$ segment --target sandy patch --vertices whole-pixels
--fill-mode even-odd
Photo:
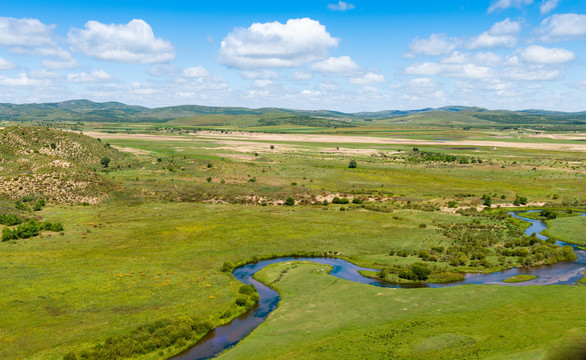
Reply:
[[[336,143],[387,144],[416,145],[437,145],[460,146],[478,146],[498,148],[500,147],[515,148],[553,150],[575,151],[586,152],[586,144],[563,144],[541,143],[522,143],[510,142],[469,140],[453,141],[442,141],[410,139],[357,136],[324,135],[302,134],[275,134],[233,132],[226,134],[207,131],[198,133],[195,137],[205,139],[214,138],[221,139],[260,141],[297,142]]]
[[[456,146],[467,146],[490,147],[498,149],[499,147],[512,148],[571,151],[586,152],[586,144],[525,143],[471,140],[449,141],[424,140],[381,137],[326,135],[304,134],[275,134],[240,132],[225,133],[209,131],[203,131],[189,137],[148,134],[113,134],[90,131],[83,134],[96,138],[111,139],[115,138],[160,141],[214,141],[225,142],[230,140],[241,143],[246,141],[283,142],[335,143],[339,144],[350,143],[391,145],[395,144],[406,145],[433,145]],[[269,145],[265,144],[259,145],[244,143],[251,147],[248,151],[257,151],[258,147],[265,150]],[[283,146],[293,146],[291,145],[275,144],[275,150],[284,150]],[[573,138],[561,137],[567,140],[586,139],[580,136],[573,136]],[[231,147],[237,143],[224,143]],[[564,136],[562,135],[542,135],[546,136]]]
[[[470,206],[460,206],[462,207],[451,208],[447,207],[443,207],[442,206],[441,211],[451,213],[455,213],[459,210],[466,209],[474,208]],[[500,208],[507,208],[520,207],[518,206],[517,206],[512,203],[506,203],[502,204],[497,204],[492,206],[492,208],[496,208],[500,205]],[[531,207],[531,206],[540,207],[545,205],[545,202],[531,202],[526,205],[526,206]],[[481,211],[486,207],[482,205],[479,205],[475,207],[477,211]]]
[[[577,140],[586,141],[586,134],[582,133],[580,134],[533,134],[529,135],[530,137],[535,138],[547,138],[559,140]]]
[[[114,145],[110,145],[114,148],[120,151],[125,152],[131,153],[139,155],[147,155],[152,153],[152,152],[147,150],[139,149],[128,147],[121,147]]]

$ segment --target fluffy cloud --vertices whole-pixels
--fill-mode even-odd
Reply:
[[[15,46],[34,47],[52,44],[52,32],[56,25],[46,25],[42,23],[37,19],[24,18],[20,19],[5,17],[0,17],[0,45],[11,46]]]
[[[545,19],[535,31],[535,33],[539,35],[541,40],[547,42],[551,42],[562,41],[580,38],[586,36],[586,15],[576,14],[555,14]]]
[[[509,68],[504,71],[503,76],[506,78],[514,80],[531,81],[542,81],[557,80],[561,78],[561,71],[558,69],[549,69],[543,66],[530,66],[528,67],[521,67]]]
[[[503,21],[494,24],[490,30],[471,40],[468,46],[472,49],[488,48],[505,47],[514,47],[517,42],[517,36],[520,32],[521,26],[519,22],[512,21],[508,18]]]
[[[80,66],[78,62],[74,59],[69,59],[67,60],[43,60],[42,63],[43,67],[53,70],[62,69],[71,69],[76,68]]]
[[[381,83],[385,82],[385,78],[383,75],[371,72],[369,72],[364,75],[363,76],[350,79],[349,81],[351,84],[360,85],[368,85],[377,83]]]
[[[46,57],[51,57],[63,59],[71,59],[71,55],[68,51],[61,48],[57,46],[47,47],[36,47],[34,48],[18,46],[19,47],[14,47],[10,49],[10,52],[20,55],[28,55]]]
[[[533,0],[495,0],[491,5],[488,10],[488,14],[496,10],[501,10],[506,9],[512,7],[520,8],[524,5],[528,5],[533,3]]]
[[[408,57],[412,57],[418,54],[432,55],[435,56],[449,53],[456,49],[457,45],[455,40],[446,36],[445,34],[432,34],[429,38],[424,39],[417,38],[413,40],[409,46],[410,51],[407,55]]]
[[[253,82],[253,84],[254,86],[260,88],[267,87],[273,84],[274,83],[270,80],[266,79],[258,79]]]
[[[311,80],[312,76],[312,74],[308,72],[295,72],[292,74],[292,78],[295,80],[300,81],[304,81]]]
[[[268,70],[263,70],[261,71],[243,71],[241,72],[241,76],[246,79],[275,79],[279,76],[277,72]]]
[[[540,10],[541,14],[547,14],[556,8],[561,0],[544,0],[542,4],[540,6]]]
[[[11,70],[16,68],[17,66],[13,63],[5,59],[1,58],[0,59],[0,70]]]
[[[174,48],[170,42],[155,37],[149,24],[142,20],[136,19],[126,24],[105,24],[95,21],[88,21],[83,29],[72,29],[68,35],[68,40],[72,47],[88,56],[102,60],[129,63],[151,63],[166,62],[175,58]]]
[[[44,79],[38,79],[30,78],[26,73],[21,73],[15,78],[11,78],[0,76],[0,86],[19,87],[34,87],[49,86],[51,81]]]
[[[574,53],[568,50],[559,48],[548,48],[536,45],[532,45],[521,51],[520,55],[521,59],[527,62],[541,64],[555,64],[566,63],[571,61],[575,59]]]
[[[86,72],[67,74],[67,80],[71,82],[78,83],[85,83],[102,82],[107,81],[112,79],[111,75],[110,75],[103,70],[98,71]]]
[[[340,1],[336,4],[328,4],[328,9],[335,11],[341,11],[343,12],[348,10],[355,9],[355,5],[347,3],[343,1]]]
[[[333,38],[319,22],[308,18],[290,19],[284,24],[278,22],[264,23],[254,23],[248,28],[240,28],[229,34],[221,41],[220,60],[228,66],[243,69],[247,69],[267,67],[273,68],[286,67],[292,67],[326,58],[329,48],[338,46],[339,39]]]
[[[361,71],[360,66],[355,63],[349,56],[342,56],[340,57],[331,57],[322,61],[316,63],[311,66],[312,70],[318,71],[326,75],[341,76],[352,76],[357,74]]]
[[[472,63],[485,66],[496,66],[502,63],[503,59],[500,55],[490,52],[480,52],[472,54],[468,53],[462,53],[457,51],[452,54],[446,57],[441,60],[442,63],[451,64],[463,64]]]
[[[409,75],[438,75],[447,77],[466,78],[477,79],[494,77],[494,73],[491,68],[470,63],[466,64],[448,64],[440,63],[426,62],[408,66],[405,72]]]
[[[193,78],[197,78],[209,76],[210,74],[208,70],[201,66],[196,66],[198,67],[191,67],[184,69],[182,74],[184,77]]]

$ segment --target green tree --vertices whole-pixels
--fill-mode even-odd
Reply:
[[[355,161],[354,159],[350,161],[348,167],[351,168],[356,168],[357,166],[357,164],[356,159]]]
[[[111,160],[107,157],[103,157],[100,162],[103,167],[106,168],[107,168]]]
[[[491,207],[492,203],[492,198],[490,196],[486,196],[484,199],[483,205],[489,207]]]

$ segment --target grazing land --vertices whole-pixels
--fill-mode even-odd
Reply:
[[[464,112],[433,111],[382,117],[233,108],[181,107],[150,109],[115,103],[72,102],[57,109],[49,105],[6,110],[0,130],[0,232],[21,235],[0,241],[0,284],[4,290],[0,302],[0,359],[106,359],[110,358],[165,359],[191,346],[210,329],[225,323],[251,308],[257,300],[230,273],[235,266],[261,259],[288,255],[333,256],[382,271],[368,275],[396,283],[455,281],[468,272],[492,272],[514,267],[549,264],[576,259],[573,251],[523,234],[526,224],[506,215],[511,210],[546,209],[559,215],[548,223],[547,237],[583,245],[584,216],[567,216],[586,211],[584,188],[586,173],[586,128],[579,118],[559,115],[492,115],[472,109]],[[332,278],[322,264],[275,264],[257,275],[281,293],[280,307],[244,341],[221,356],[227,358],[485,358],[560,359],[586,336],[584,286],[472,286],[435,289],[380,289]]]

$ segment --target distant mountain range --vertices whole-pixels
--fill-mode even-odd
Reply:
[[[326,110],[301,110],[278,108],[262,108],[254,109],[242,107],[219,107],[192,105],[186,105],[152,108],[129,105],[118,102],[106,102],[100,103],[82,99],[51,103],[12,104],[8,103],[0,104],[0,120],[73,121],[90,121],[113,122],[132,121],[163,122],[179,118],[194,117],[205,115],[253,115],[276,114],[322,118],[347,121],[352,120],[380,120],[419,114],[466,113],[479,119],[494,122],[505,117],[532,119],[532,123],[544,118],[562,120],[566,123],[583,124],[586,117],[586,111],[573,113],[532,109],[519,111],[499,110],[490,110],[478,107],[452,106],[411,110],[387,110],[375,112],[368,112],[348,113]]]

